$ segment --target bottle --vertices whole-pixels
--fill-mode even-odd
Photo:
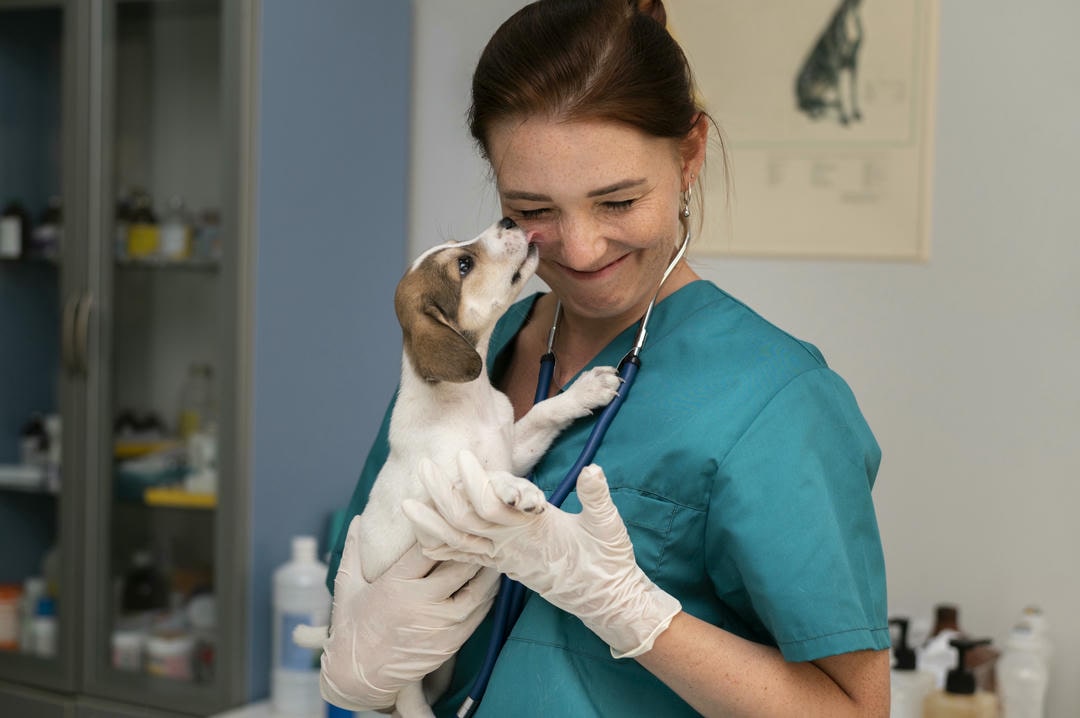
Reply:
[[[999,691],[1004,713],[1007,718],[1044,718],[1046,697],[1049,679],[1049,667],[1044,643],[1033,625],[1022,620],[1013,627],[1005,644],[1003,654],[999,664]]]
[[[1053,646],[1051,641],[1049,623],[1040,607],[1030,604],[1023,609],[1017,623],[1023,622],[1029,627],[1034,638],[1038,644],[1039,650],[1046,663],[1048,674],[1053,653]]]
[[[5,208],[0,216],[0,259],[18,259],[23,256],[27,247],[30,228],[28,214],[20,202],[12,201]]]
[[[25,653],[32,653],[34,642],[33,631],[34,619],[37,612],[39,600],[46,595],[46,582],[44,576],[33,576],[25,579],[23,586],[23,595],[20,607],[20,650]]]
[[[172,260],[183,260],[191,257],[191,229],[189,217],[183,199],[178,196],[173,196],[169,202],[167,210],[163,217],[160,229],[160,253],[166,258]]]
[[[957,653],[956,665],[948,672],[944,689],[932,692],[925,700],[923,718],[999,718],[998,699],[994,694],[976,689],[976,679],[973,673],[964,667],[968,652],[979,647],[991,645],[990,639],[977,639],[953,638],[950,643]]]
[[[331,597],[325,585],[327,566],[317,560],[315,538],[310,536],[297,536],[292,539],[292,560],[278,568],[273,576],[273,644],[271,690],[271,700],[274,711],[279,714],[301,716],[317,715],[323,705],[319,684],[319,656],[316,651],[298,646],[292,641],[293,629],[298,625],[326,625],[329,620]]]
[[[185,440],[204,429],[211,427],[215,422],[215,405],[212,366],[205,363],[193,363],[189,367],[181,392],[181,411],[179,419],[179,434]]]
[[[62,238],[62,205],[60,196],[51,196],[48,205],[42,213],[37,224],[32,233],[32,252],[35,256],[55,259],[59,254]]]
[[[132,568],[124,578],[121,607],[125,613],[134,614],[161,611],[168,607],[168,588],[166,582],[154,565],[152,554],[144,550],[135,552],[132,561]]]
[[[133,212],[132,195],[125,189],[121,189],[118,193],[115,209],[113,234],[114,240],[114,250],[115,258],[119,260],[126,259],[128,254],[128,242],[129,228],[132,220]]]
[[[15,584],[0,584],[0,651],[13,651],[19,648],[19,606],[22,596],[22,587]]]
[[[926,697],[936,689],[935,677],[932,673],[916,669],[916,654],[908,644],[909,619],[898,617],[889,619],[889,624],[898,628],[898,637],[893,647],[894,662],[891,674],[891,718],[922,718],[923,706]]]
[[[31,630],[32,653],[40,657],[49,658],[55,656],[57,651],[57,619],[55,602],[51,597],[45,596],[38,599],[38,603]]]
[[[131,213],[128,226],[127,247],[127,256],[136,259],[144,259],[156,255],[159,249],[160,237],[157,219],[153,211],[149,195],[141,191],[133,193]]]
[[[955,652],[951,645],[952,639],[969,637],[960,627],[958,605],[947,603],[935,606],[935,621],[931,636],[920,655],[919,667],[935,674],[938,688],[943,687],[949,670],[955,663]],[[978,689],[992,693],[996,692],[996,664],[1001,652],[987,644],[976,645],[966,656],[964,668],[974,675]]]

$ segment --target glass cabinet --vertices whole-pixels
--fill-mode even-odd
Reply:
[[[0,480],[0,715],[14,715],[4,686],[37,688],[80,703],[81,697],[179,714],[208,715],[243,699],[245,664],[242,567],[237,564],[238,527],[232,519],[245,499],[236,476],[243,471],[245,436],[238,417],[237,339],[245,250],[241,242],[246,164],[238,159],[245,132],[251,4],[242,0],[0,0]],[[81,707],[77,715],[99,715]]]
[[[71,10],[57,3],[0,3],[0,548],[0,676],[22,679],[38,678],[42,686],[58,690],[73,689],[78,605],[69,596],[82,579],[75,565],[62,559],[78,546],[80,478],[72,468],[79,450],[71,434],[78,431],[78,371],[74,363],[76,325],[84,329],[88,318],[78,300],[64,301],[79,284],[72,267],[79,264],[78,251],[63,240],[64,212],[71,202],[70,147],[67,140],[72,121],[65,95],[71,84]]]

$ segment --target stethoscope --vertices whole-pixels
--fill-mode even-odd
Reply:
[[[640,323],[633,347],[620,361],[618,368],[621,385],[617,395],[601,412],[578,458],[549,498],[549,504],[559,508],[575,486],[577,478],[582,469],[593,461],[605,434],[626,399],[641,366],[640,355],[647,336],[647,326],[661,289],[669,276],[685,254],[690,242],[690,232],[688,228],[683,242],[666,269]],[[466,718],[481,700],[488,684],[497,659],[523,609],[526,596],[525,587],[504,575],[501,580],[494,610],[494,623],[485,658],[466,699],[456,713],[457,718]],[[542,355],[534,404],[549,397],[556,361],[553,348],[561,310],[561,303],[557,303],[555,317],[548,337],[546,354]]]

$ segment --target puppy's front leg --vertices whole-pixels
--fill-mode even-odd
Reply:
[[[604,406],[611,402],[618,393],[621,381],[614,367],[605,366],[594,368],[583,374],[568,388],[560,394],[540,402],[514,424],[513,456],[513,473],[520,476],[526,475],[543,455],[557,436],[575,420],[591,413],[593,409]]]

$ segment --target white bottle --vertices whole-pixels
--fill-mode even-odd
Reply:
[[[936,688],[935,676],[928,671],[916,669],[916,653],[908,646],[908,618],[889,618],[889,625],[898,627],[898,634],[893,647],[893,665],[891,673],[891,718],[922,718],[924,701]]]
[[[1008,718],[1044,718],[1046,697],[1049,678],[1045,643],[1030,623],[1021,620],[1012,630],[1005,644],[1003,654],[997,666],[998,691],[1001,698],[1004,715]]]
[[[328,567],[316,559],[317,544],[314,537],[299,536],[292,539],[292,560],[275,570],[273,581],[273,645],[271,691],[271,701],[275,714],[294,716],[316,716],[323,708],[319,685],[319,655],[317,651],[297,646],[292,640],[293,629],[300,624],[316,626],[329,624],[331,597],[325,583]]]
[[[31,628],[32,652],[39,657],[50,658],[56,655],[57,649],[57,633],[58,629],[55,602],[50,597],[43,597],[38,600],[38,607]]]

